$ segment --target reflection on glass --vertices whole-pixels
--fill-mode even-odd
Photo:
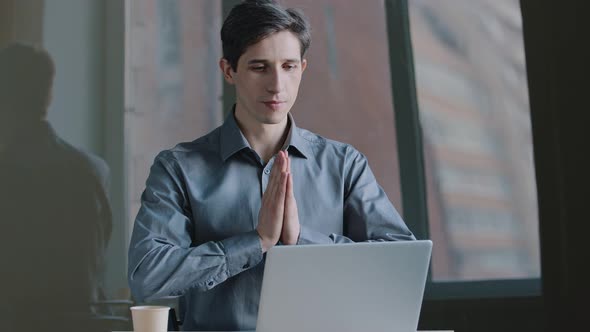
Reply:
[[[438,1],[410,0],[409,4],[417,89],[424,146],[431,236],[435,245],[433,256],[433,279],[454,281],[495,279],[538,278],[540,274],[536,188],[532,154],[531,130],[520,10],[518,0],[458,0]]]
[[[0,252],[2,271],[0,286],[0,324],[5,331],[71,331],[79,329],[87,331],[107,331],[115,325],[102,325],[98,318],[103,312],[95,305],[106,298],[102,283],[105,250],[111,234],[112,216],[106,191],[109,168],[99,157],[76,148],[60,138],[46,118],[52,94],[55,66],[52,57],[42,48],[21,43],[11,43],[0,50],[0,219],[1,223]]]

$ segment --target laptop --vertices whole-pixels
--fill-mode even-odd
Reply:
[[[256,332],[390,332],[416,332],[432,249],[432,242],[428,240],[420,241],[382,242],[322,245],[288,246],[274,246],[267,254],[260,300]]]

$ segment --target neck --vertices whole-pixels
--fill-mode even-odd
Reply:
[[[279,123],[275,124],[263,124],[252,119],[238,110],[238,106],[236,106],[235,118],[239,127],[249,144],[264,161],[266,163],[281,149],[288,135],[289,129],[288,117]]]

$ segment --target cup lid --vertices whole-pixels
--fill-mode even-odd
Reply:
[[[148,305],[144,305],[142,306],[134,306],[129,308],[132,310],[168,310],[171,308],[167,306],[158,306]]]

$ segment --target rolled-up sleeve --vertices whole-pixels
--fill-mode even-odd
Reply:
[[[194,226],[189,213],[190,209],[186,193],[173,159],[161,152],[152,165],[141,200],[141,206],[135,221],[128,254],[128,281],[134,298],[140,302],[168,296],[179,296],[184,294],[186,290],[194,288],[200,291],[207,291],[231,277],[255,266],[262,261],[262,249],[258,235],[255,230],[230,237],[218,242],[212,241],[193,247],[192,232]]]

